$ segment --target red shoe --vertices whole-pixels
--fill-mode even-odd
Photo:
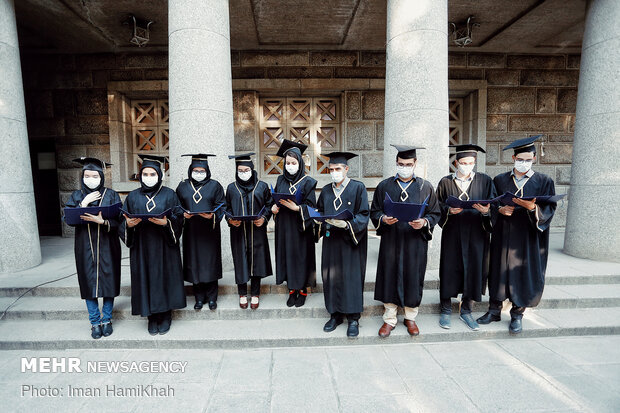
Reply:
[[[240,296],[239,303],[240,308],[243,309],[247,309],[248,307],[248,303],[247,296]]]
[[[251,301],[250,307],[252,310],[256,310],[259,306],[259,296],[252,296]]]

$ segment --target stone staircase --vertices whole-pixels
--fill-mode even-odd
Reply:
[[[22,294],[27,293],[12,306],[0,323],[0,349],[137,348],[236,348],[349,345],[496,339],[509,337],[508,331],[509,315],[505,312],[501,322],[481,327],[480,331],[472,332],[458,319],[458,303],[453,299],[452,329],[446,331],[438,326],[439,299],[437,271],[427,271],[423,300],[417,320],[421,333],[419,337],[410,337],[400,323],[388,339],[379,339],[377,332],[382,323],[382,304],[373,299],[375,264],[369,262],[364,298],[365,305],[360,324],[360,336],[354,340],[346,337],[346,323],[331,333],[323,333],[322,328],[328,317],[324,304],[321,283],[316,286],[302,308],[286,307],[287,287],[272,285],[274,277],[267,278],[262,287],[261,303],[258,310],[240,310],[232,273],[227,273],[221,281],[217,310],[211,311],[205,306],[200,312],[193,309],[194,300],[188,285],[188,307],[173,313],[174,322],[167,335],[150,336],[146,330],[146,319],[131,315],[128,261],[124,258],[121,295],[116,299],[113,318],[115,331],[112,336],[96,340],[91,339],[85,303],[80,298],[75,276],[28,291],[36,280],[47,280],[60,277],[70,269],[65,250],[65,258],[48,265],[52,273],[31,272],[20,277],[0,278],[0,312],[8,307]],[[557,251],[551,256],[546,286],[542,301],[538,307],[527,311],[523,323],[524,331],[516,338],[531,337],[620,334],[620,264],[600,263],[568,257]],[[485,302],[474,305],[475,317],[486,311],[486,296]]]

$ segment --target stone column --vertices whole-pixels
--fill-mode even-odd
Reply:
[[[0,273],[18,271],[38,265],[41,261],[41,255],[32,178],[23,88],[18,40],[13,0],[0,0],[0,131],[2,131],[2,147],[0,161],[0,231],[3,237],[0,247]]]
[[[394,176],[395,170],[396,150],[389,144],[406,144],[425,147],[427,149],[418,151],[418,166],[415,174],[428,180],[435,188],[441,177],[448,173],[449,163],[448,59],[447,20],[447,0],[389,0],[387,4],[387,23],[385,113],[385,145],[383,167],[383,177]],[[429,253],[429,269],[437,268],[439,260],[440,230],[436,226],[435,235]]]
[[[620,177],[617,166],[620,158],[620,90],[618,62],[620,62],[620,3],[616,0],[597,0],[588,2],[582,50],[576,117],[567,221],[565,234],[564,251],[571,255],[583,258],[620,262],[620,240],[618,208],[620,204]]]
[[[180,155],[187,153],[212,153],[218,156],[209,159],[212,178],[218,180],[224,187],[234,179],[234,162],[230,161],[226,156],[234,153],[234,141],[229,23],[229,7],[228,0],[169,0],[169,87],[170,179],[169,184],[174,190],[182,179],[187,178],[187,169],[191,159]],[[222,227],[222,244],[224,271],[232,270],[232,263],[228,228],[225,223]]]

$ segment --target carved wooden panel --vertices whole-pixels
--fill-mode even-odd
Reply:
[[[169,116],[168,101],[164,99],[142,99],[131,101],[132,140],[133,144],[133,170],[129,171],[130,175],[139,171],[141,164],[138,154],[148,154],[164,156],[168,156],[169,146],[169,125],[168,127]]]
[[[456,145],[464,143],[463,140],[463,98],[449,98],[449,145]],[[457,170],[452,163],[453,158],[452,156],[450,164],[450,172],[454,172]]]
[[[262,166],[261,175],[276,175],[282,173],[283,165],[282,159],[275,156],[284,138],[308,145],[304,158],[307,173],[314,175],[328,173],[326,166],[326,158],[320,154],[339,150],[341,146],[340,99],[332,97],[284,97],[280,98],[266,98],[260,99],[260,157]]]

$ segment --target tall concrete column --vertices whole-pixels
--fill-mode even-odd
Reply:
[[[619,66],[620,58],[620,3],[616,0],[597,0],[588,2],[582,50],[573,151],[567,222],[565,234],[564,251],[570,255],[597,260],[620,261],[620,239],[618,207],[620,203],[620,176],[617,171],[620,158],[620,111],[618,107],[620,100]]]
[[[385,146],[383,168],[383,177],[394,176],[395,170],[396,150],[389,144],[406,144],[425,147],[426,150],[417,151],[418,161],[416,175],[426,178],[435,187],[441,178],[448,173],[449,161],[448,56],[448,42],[447,37],[448,21],[447,0],[389,0],[387,4],[387,23],[385,113]],[[434,239],[429,250],[429,269],[437,268],[439,260],[440,230],[436,227]]]
[[[186,178],[190,159],[181,155],[187,153],[212,153],[218,156],[209,160],[213,179],[218,180],[226,189],[226,184],[234,179],[234,163],[226,157],[234,152],[234,140],[229,21],[229,7],[228,0],[169,0],[169,107],[170,113],[169,124],[170,186],[175,188],[181,180]],[[227,225],[222,225],[222,245],[224,270],[232,270],[229,233]]]
[[[17,271],[38,265],[41,261],[41,255],[31,169],[19,49],[14,6],[13,0],[0,0],[0,131],[2,131],[2,147],[0,159],[0,232],[4,238],[0,245],[0,273]]]

